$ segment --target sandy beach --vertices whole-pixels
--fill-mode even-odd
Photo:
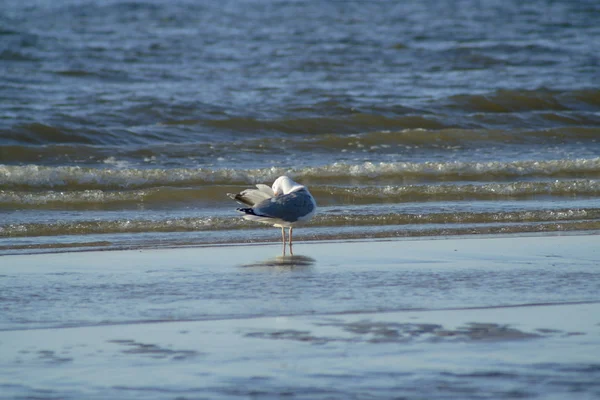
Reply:
[[[343,242],[298,242],[294,247],[294,256],[281,257],[279,245],[267,244],[140,250],[21,255],[0,257],[3,310],[0,319],[0,398],[128,399],[281,398],[324,399],[342,398],[473,399],[535,398],[540,399],[592,399],[600,396],[600,364],[597,356],[600,345],[600,236],[591,233],[559,236],[503,236]]]

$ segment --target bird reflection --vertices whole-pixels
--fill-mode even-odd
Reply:
[[[262,261],[257,262],[243,265],[240,267],[275,267],[279,269],[302,269],[309,268],[317,261],[312,258],[307,256],[297,255],[282,255]]]

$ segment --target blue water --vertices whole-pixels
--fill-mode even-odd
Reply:
[[[509,214],[519,227],[497,224],[491,231],[599,230],[600,162],[600,27],[600,7],[596,1],[404,1],[158,1],[5,1],[0,9],[0,253],[28,250],[70,241],[112,247],[157,243],[182,244],[276,240],[272,232],[247,235],[256,226],[240,224],[227,194],[287,174],[310,187],[320,207],[314,230],[298,231],[298,240],[370,236],[380,226],[379,236],[440,234],[444,229],[423,230],[418,222],[391,221],[387,216],[404,212],[406,203],[420,203],[425,222],[447,223],[438,206],[445,203],[447,212],[494,199],[493,206],[469,217],[474,223],[495,224]],[[194,239],[173,233],[173,223],[181,234],[206,226],[226,233]],[[545,214],[550,202],[556,215],[586,215],[563,221]],[[352,219],[341,222],[336,213],[353,205]],[[465,233],[458,227],[449,227],[445,233]],[[471,233],[490,233],[483,225]]]

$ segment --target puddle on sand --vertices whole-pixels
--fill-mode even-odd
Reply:
[[[108,343],[113,343],[125,346],[125,350],[120,351],[124,354],[130,354],[148,356],[154,358],[170,358],[173,360],[183,360],[201,355],[202,353],[192,350],[176,350],[159,346],[154,344],[143,343],[132,340],[109,340]]]
[[[409,323],[379,322],[367,320],[353,322],[335,321],[321,322],[314,324],[319,327],[336,328],[340,331],[336,334],[320,335],[309,330],[295,330],[291,329],[279,330],[263,330],[245,333],[245,337],[268,339],[301,341],[316,344],[324,344],[334,342],[398,343],[405,343],[417,340],[433,342],[452,340],[475,341],[500,341],[530,339],[560,335],[568,335],[579,334],[575,332],[564,332],[557,330],[549,330],[539,329],[534,332],[521,331],[508,325],[491,323],[467,323],[455,329],[448,329],[439,324],[419,323]]]

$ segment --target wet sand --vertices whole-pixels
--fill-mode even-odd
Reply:
[[[279,245],[224,246],[135,251],[84,252],[0,257],[3,312],[0,321],[0,398],[142,398],[146,399],[201,398],[295,398],[310,399],[349,398],[466,399],[495,398],[592,399],[600,396],[600,270],[600,236],[585,234],[561,236],[467,238],[313,243],[299,243],[294,246],[295,257],[279,257]]]

